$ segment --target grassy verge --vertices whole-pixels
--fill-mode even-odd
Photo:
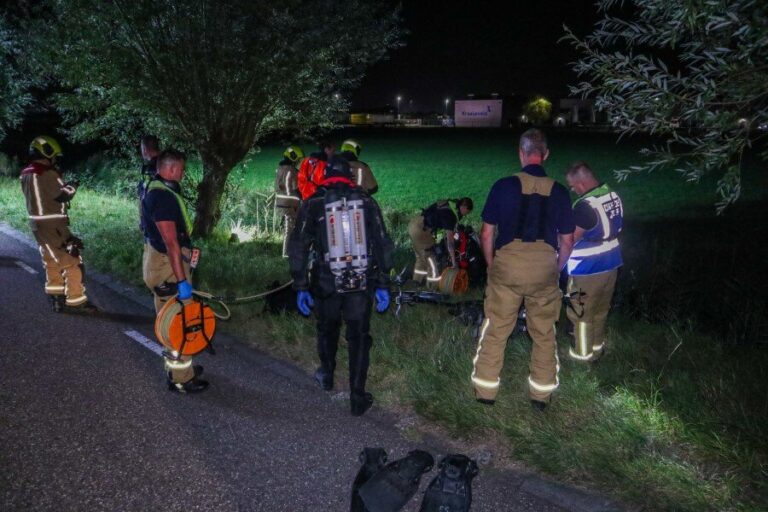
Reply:
[[[728,222],[710,223],[697,231],[682,222],[687,215],[679,215],[673,224],[664,220],[664,202],[675,189],[633,217],[635,232],[624,244],[633,274],[624,277],[623,304],[610,323],[611,353],[599,366],[589,368],[566,361],[567,339],[560,339],[562,385],[551,408],[545,415],[534,415],[527,404],[525,383],[531,343],[523,336],[515,338],[507,349],[502,390],[495,408],[480,406],[472,399],[469,377],[475,345],[468,328],[453,320],[443,309],[430,306],[411,306],[398,320],[390,314],[374,315],[372,331],[375,339],[369,387],[381,403],[410,408],[443,426],[454,436],[470,440],[499,439],[514,456],[557,478],[604,492],[652,510],[761,510],[768,501],[767,462],[768,399],[764,391],[768,354],[759,344],[738,345],[703,334],[680,304],[683,281],[676,280],[682,258],[691,276],[703,276],[714,260],[718,269],[727,263],[729,253],[753,259],[738,241],[756,235],[748,230],[736,238],[720,238],[729,228]],[[140,236],[137,228],[135,203],[112,191],[81,190],[72,213],[74,230],[86,240],[86,264],[140,285]],[[254,242],[231,244],[224,232],[206,242],[204,257],[195,280],[196,287],[220,294],[260,291],[272,281],[288,278],[277,240],[264,225],[263,236]],[[313,323],[294,314],[265,315],[259,302],[237,307],[228,328],[258,347],[311,369],[315,366]],[[242,218],[254,224],[258,188],[273,169],[270,155],[267,171],[252,161],[239,176],[241,191],[231,194],[227,208],[231,219]],[[26,225],[18,182],[4,179],[0,181],[0,219],[24,230]],[[418,197],[392,201],[385,194],[380,197],[396,239],[404,243],[408,212],[427,200],[423,191]],[[727,250],[691,258],[691,246],[708,236],[716,239],[708,247],[727,245]],[[444,163],[437,162],[424,176],[402,179],[425,189]],[[678,294],[665,296],[661,308],[666,314],[639,314],[670,288]],[[737,310],[750,311],[760,307],[758,297],[744,297]],[[390,172],[371,147],[370,163]],[[396,256],[401,265],[411,257],[403,246]],[[381,140],[382,146],[393,150],[398,141]],[[708,302],[723,304],[722,296],[711,295]],[[705,204],[700,198],[690,198],[689,204]],[[652,218],[653,205],[663,212]],[[654,195],[639,190],[649,202]],[[686,202],[675,198],[673,209]],[[347,355],[341,350],[340,370]],[[278,151],[267,147],[261,155]],[[681,230],[691,236],[680,240]]]

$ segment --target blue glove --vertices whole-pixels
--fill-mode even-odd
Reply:
[[[177,283],[177,298],[180,300],[188,300],[192,298],[192,293],[193,289],[190,283],[186,280],[182,280]]]
[[[297,298],[297,307],[300,312],[305,316],[309,316],[311,312],[310,309],[314,306],[314,302],[312,297],[310,293],[306,290],[298,291]]]
[[[389,290],[385,288],[379,288],[375,290],[376,307],[376,311],[380,313],[384,312],[388,309],[390,302],[390,297]]]

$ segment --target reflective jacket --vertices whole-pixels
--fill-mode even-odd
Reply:
[[[389,285],[389,273],[393,265],[394,245],[386,230],[382,214],[377,203],[361,189],[355,186],[348,180],[340,180],[335,183],[321,186],[314,195],[302,203],[296,221],[296,226],[290,237],[288,245],[289,264],[295,290],[310,290],[322,297],[327,297],[336,291],[335,279],[325,258],[328,252],[328,244],[325,223],[325,193],[332,188],[338,195],[349,197],[354,193],[364,201],[365,225],[369,257],[367,270],[368,290]],[[309,254],[312,249],[317,256],[309,272]]]
[[[567,265],[569,275],[589,275],[609,271],[619,267],[623,264],[618,236],[623,226],[623,208],[621,200],[616,192],[612,191],[607,184],[603,184],[579,197],[574,204],[574,209],[579,203],[586,202],[593,210],[597,219],[595,226],[586,231],[581,239],[575,243]]]
[[[279,164],[276,170],[275,179],[275,206],[278,208],[297,208],[300,200],[297,177],[298,171],[291,160],[285,158]]]
[[[22,190],[26,200],[26,205],[31,226],[34,231],[37,222],[55,220],[68,221],[68,203],[73,197],[76,191],[75,187],[64,182],[61,171],[55,166],[37,161],[33,161],[22,170],[20,178]]]

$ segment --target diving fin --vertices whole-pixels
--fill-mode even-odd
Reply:
[[[359,488],[363,485],[377,472],[387,463],[387,452],[382,448],[364,448],[358,457],[362,465],[353,483],[350,512],[368,512],[359,494]]]
[[[420,450],[412,450],[407,456],[388,464],[371,477],[359,490],[359,494],[365,506],[369,512],[399,512],[413,496],[417,492],[422,474],[430,471],[434,464],[434,458],[428,452]]]
[[[466,512],[470,510],[472,500],[471,481],[478,473],[477,463],[464,455],[457,454],[444,457],[439,464],[439,473],[432,481],[428,487],[421,505],[420,512]]]

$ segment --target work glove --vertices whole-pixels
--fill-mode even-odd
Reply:
[[[376,306],[376,310],[379,314],[384,312],[388,309],[390,302],[390,297],[389,290],[385,288],[377,288],[375,292]]]
[[[192,293],[193,289],[190,283],[186,280],[182,280],[177,283],[177,298],[182,301],[189,300],[192,298]]]
[[[311,312],[311,308],[315,305],[311,294],[307,290],[303,290],[298,292],[297,297],[297,307],[301,314],[305,316],[309,316]]]

